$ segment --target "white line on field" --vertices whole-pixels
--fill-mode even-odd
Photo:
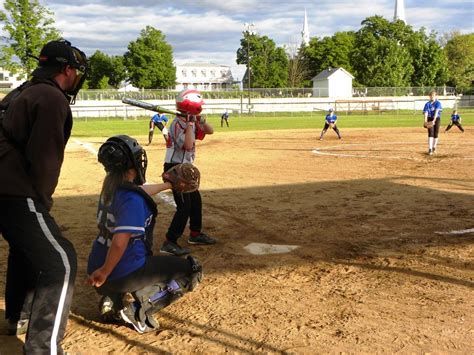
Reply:
[[[86,143],[81,141],[77,139],[73,139],[74,143],[75,143],[83,148],[88,151],[95,156],[97,156],[98,152],[92,145],[91,143]],[[157,194],[158,197],[166,203],[172,206],[176,207],[173,197],[163,192],[161,192]]]
[[[313,149],[312,153],[319,155],[327,156],[348,157],[359,158],[382,159],[410,160],[417,161],[424,161],[424,159],[409,157],[394,156],[392,153],[381,156],[362,154],[358,154],[354,153],[350,154],[346,153],[337,153],[337,150],[345,147],[362,146],[369,146],[371,147],[379,145],[404,145],[408,146],[413,145],[423,145],[426,143],[416,142],[379,142],[377,143],[353,143],[336,145],[317,148]],[[454,159],[459,159],[470,160],[474,159],[474,157],[451,157]],[[448,145],[453,145],[448,143],[446,144],[442,144],[439,146]]]
[[[471,229],[460,230],[456,230],[445,232],[438,232],[440,231],[435,232],[436,234],[447,235],[457,235],[470,233],[474,233],[474,228],[469,228]]]

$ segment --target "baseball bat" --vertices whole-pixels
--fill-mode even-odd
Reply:
[[[137,107],[156,112],[162,113],[166,113],[183,117],[187,117],[187,115],[175,110],[170,110],[163,107],[142,101],[125,97],[121,99],[123,103]]]

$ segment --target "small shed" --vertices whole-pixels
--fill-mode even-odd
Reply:
[[[313,96],[316,97],[347,98],[352,97],[352,81],[354,78],[350,73],[341,67],[337,68],[331,68],[324,70],[311,79],[313,82]]]

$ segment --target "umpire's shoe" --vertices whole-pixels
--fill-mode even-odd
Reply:
[[[168,240],[166,240],[163,244],[160,249],[160,252],[170,254],[177,256],[183,256],[189,254],[190,254],[190,250],[187,248],[179,246],[177,242],[173,242]]]
[[[194,236],[190,236],[188,240],[189,245],[190,244],[207,245],[216,244],[217,240],[216,239],[211,237],[204,233],[200,233],[199,235],[192,237]]]

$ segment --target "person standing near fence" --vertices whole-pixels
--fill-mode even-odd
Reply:
[[[427,129],[428,133],[428,155],[432,155],[436,153],[436,150],[438,142],[438,138],[441,121],[441,117],[442,107],[441,102],[437,98],[437,92],[433,89],[429,94],[430,99],[425,105],[423,110],[424,118],[424,125]]]
[[[20,333],[20,321],[29,321],[23,352],[27,354],[62,353],[61,345],[67,322],[72,298],[77,267],[77,258],[73,244],[62,235],[59,227],[50,213],[53,204],[52,197],[58,182],[66,145],[71,133],[73,116],[70,107],[87,76],[87,59],[85,54],[66,40],[48,42],[41,50],[37,68],[33,71],[31,81],[25,83],[21,90],[14,90],[1,102],[8,105],[4,112],[0,134],[0,220],[0,230],[9,245],[7,280],[5,291],[6,313],[13,335]],[[20,319],[23,308],[29,316],[25,319]],[[25,284],[28,279],[33,279],[32,284]],[[27,295],[33,291],[32,297],[27,300]]]
[[[445,132],[447,132],[451,129],[453,125],[456,125],[459,129],[460,131],[464,133],[464,129],[462,125],[461,124],[461,118],[457,111],[458,110],[454,110],[451,116],[451,120],[448,126],[446,127]]]
[[[336,124],[337,120],[337,116],[334,112],[333,108],[328,109],[328,113],[325,118],[325,124],[320,136],[319,140],[323,140],[324,135],[330,126],[335,132],[340,140],[342,137],[338,128]]]

